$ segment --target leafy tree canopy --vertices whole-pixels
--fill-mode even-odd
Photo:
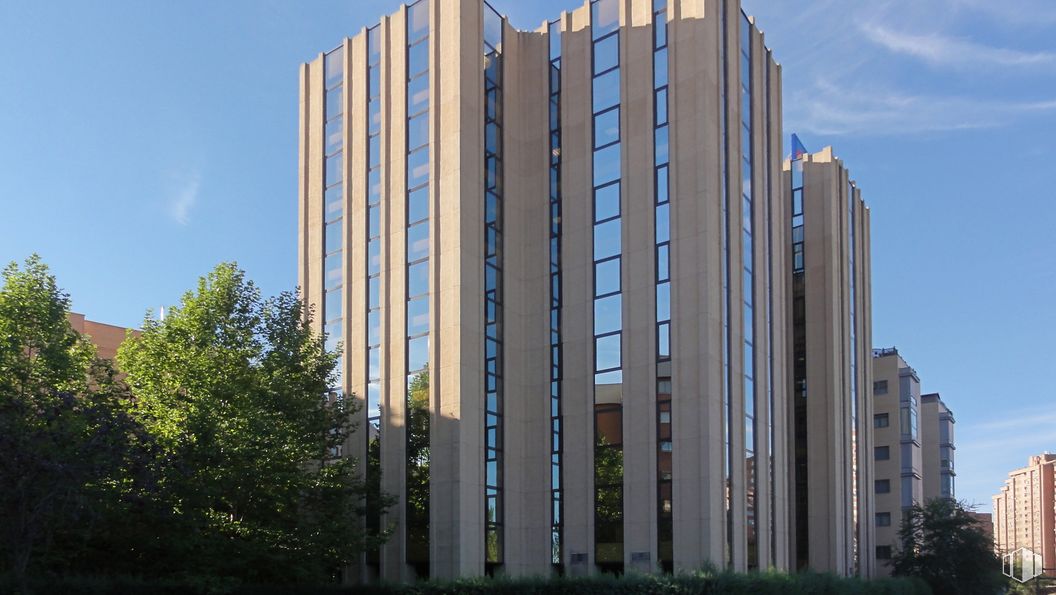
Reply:
[[[894,575],[919,577],[929,584],[936,595],[989,595],[1001,592],[1004,583],[1000,568],[1000,562],[993,551],[993,545],[980,528],[977,520],[968,515],[970,507],[951,499],[937,498],[907,510],[899,533],[901,546],[893,558]]]
[[[323,339],[311,330],[311,316],[293,291],[263,299],[257,287],[233,264],[222,264],[201,280],[162,321],[146,318],[141,337],[124,343],[117,358],[136,399],[134,415],[158,440],[171,462],[161,477],[164,491],[184,530],[169,546],[175,550],[165,563],[175,569],[252,581],[323,581],[384,538],[384,531],[368,531],[363,525],[365,486],[356,473],[354,461],[341,456],[341,449],[353,428],[354,401],[332,391],[338,354],[324,351]]]

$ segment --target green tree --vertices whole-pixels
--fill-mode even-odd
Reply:
[[[97,360],[94,346],[71,327],[68,317],[70,301],[39,257],[29,257],[21,270],[14,262],[3,270],[3,286],[0,290],[0,487],[0,569],[6,568],[23,591],[31,565],[43,570],[59,570],[84,553],[90,542],[102,534],[103,519],[129,506],[145,472],[149,471],[149,438],[126,413],[127,395],[108,362]]]
[[[222,264],[201,280],[162,321],[145,320],[141,337],[123,344],[117,358],[135,397],[134,415],[155,436],[169,461],[161,476],[161,491],[175,512],[177,527],[159,538],[169,550],[157,570],[261,582],[311,582],[329,579],[364,551],[378,546],[387,533],[364,523],[367,489],[357,474],[354,461],[340,452],[353,429],[354,401],[330,390],[337,380],[335,369],[339,354],[325,351],[322,338],[311,330],[311,314],[293,291],[266,299],[234,264]]]
[[[1001,574],[1000,562],[993,551],[992,544],[980,527],[977,520],[967,514],[970,510],[967,506],[952,499],[936,498],[922,505],[916,505],[906,511],[899,533],[901,545],[893,558],[894,575],[919,577],[929,584],[936,595],[988,595],[1002,591],[1004,581]]]

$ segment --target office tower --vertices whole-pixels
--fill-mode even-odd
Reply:
[[[790,492],[792,514],[790,547],[795,568],[871,577],[874,565],[872,470],[872,367],[868,359],[871,346],[870,213],[843,163],[833,155],[831,147],[814,154],[799,150],[798,139],[794,138],[795,155],[784,164],[784,184],[788,213],[785,224],[791,235],[791,334],[792,390],[788,405],[788,418],[793,421],[790,442],[792,473]]]
[[[922,483],[922,490],[924,501],[942,497],[955,499],[955,479],[956,475],[954,463],[955,448],[954,428],[955,420],[952,412],[942,400],[938,392],[921,396],[920,415],[923,472]]]
[[[481,575],[693,570],[707,563],[743,570],[787,567],[786,277],[790,233],[781,196],[780,71],[756,26],[734,0],[591,0],[533,31],[517,31],[491,6],[479,0],[418,0],[301,67],[299,282],[331,347],[344,346],[340,378],[332,389],[361,403],[360,428],[346,449],[398,504],[380,518],[368,514],[366,522],[395,528],[391,540],[350,571],[357,580]]]
[[[920,413],[920,381],[915,370],[906,363],[896,348],[873,349],[873,379],[874,477],[877,573],[890,574],[891,557],[898,544],[898,533],[904,510],[923,502],[922,472],[923,468],[919,423]]]
[[[1010,472],[1000,492],[993,497],[993,519],[995,550],[998,555],[1008,554],[1023,547],[1042,556],[1042,566],[1046,569],[1056,568],[1056,506],[1054,477],[1055,455],[1047,453],[1030,457],[1027,466]]]

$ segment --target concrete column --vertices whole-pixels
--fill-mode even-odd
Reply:
[[[620,16],[621,120],[622,305],[623,433],[624,520],[624,566],[628,571],[651,572],[657,568],[657,452],[655,290],[655,241],[653,103],[653,73],[652,0],[622,0]]]
[[[589,5],[585,3],[566,18],[566,27],[562,36],[562,188],[563,336],[564,377],[562,390],[564,435],[563,455],[565,512],[564,527],[566,572],[573,576],[592,573],[594,556],[593,449],[593,405],[592,254],[592,201],[591,42]]]
[[[406,73],[406,7],[401,7],[400,11],[381,20],[381,45],[382,131],[382,150],[387,162],[383,163],[382,194],[382,252],[386,260],[381,275],[382,330],[383,340],[381,393],[382,407],[381,456],[383,491],[397,497],[397,502],[381,521],[394,529],[393,537],[383,546],[381,554],[382,578],[393,581],[408,580],[412,576],[406,564],[406,428],[406,212],[406,77],[400,73]]]

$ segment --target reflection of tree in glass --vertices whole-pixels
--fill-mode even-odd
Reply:
[[[366,513],[366,524],[370,533],[375,533],[379,531],[381,526],[381,515],[388,497],[384,496],[381,487],[380,435],[379,431],[373,424],[368,422],[369,438],[367,448],[367,470],[365,483]],[[375,564],[380,563],[379,548],[374,548],[368,551],[368,562]]]
[[[622,562],[623,556],[622,544],[623,540],[623,459],[622,444],[609,444],[605,437],[599,434],[596,441],[594,458],[595,478],[595,523],[596,561],[600,563],[615,563]]]
[[[429,478],[430,455],[429,438],[429,373],[426,369],[413,376],[408,385],[407,415],[407,556],[409,561],[427,563],[429,559]]]

